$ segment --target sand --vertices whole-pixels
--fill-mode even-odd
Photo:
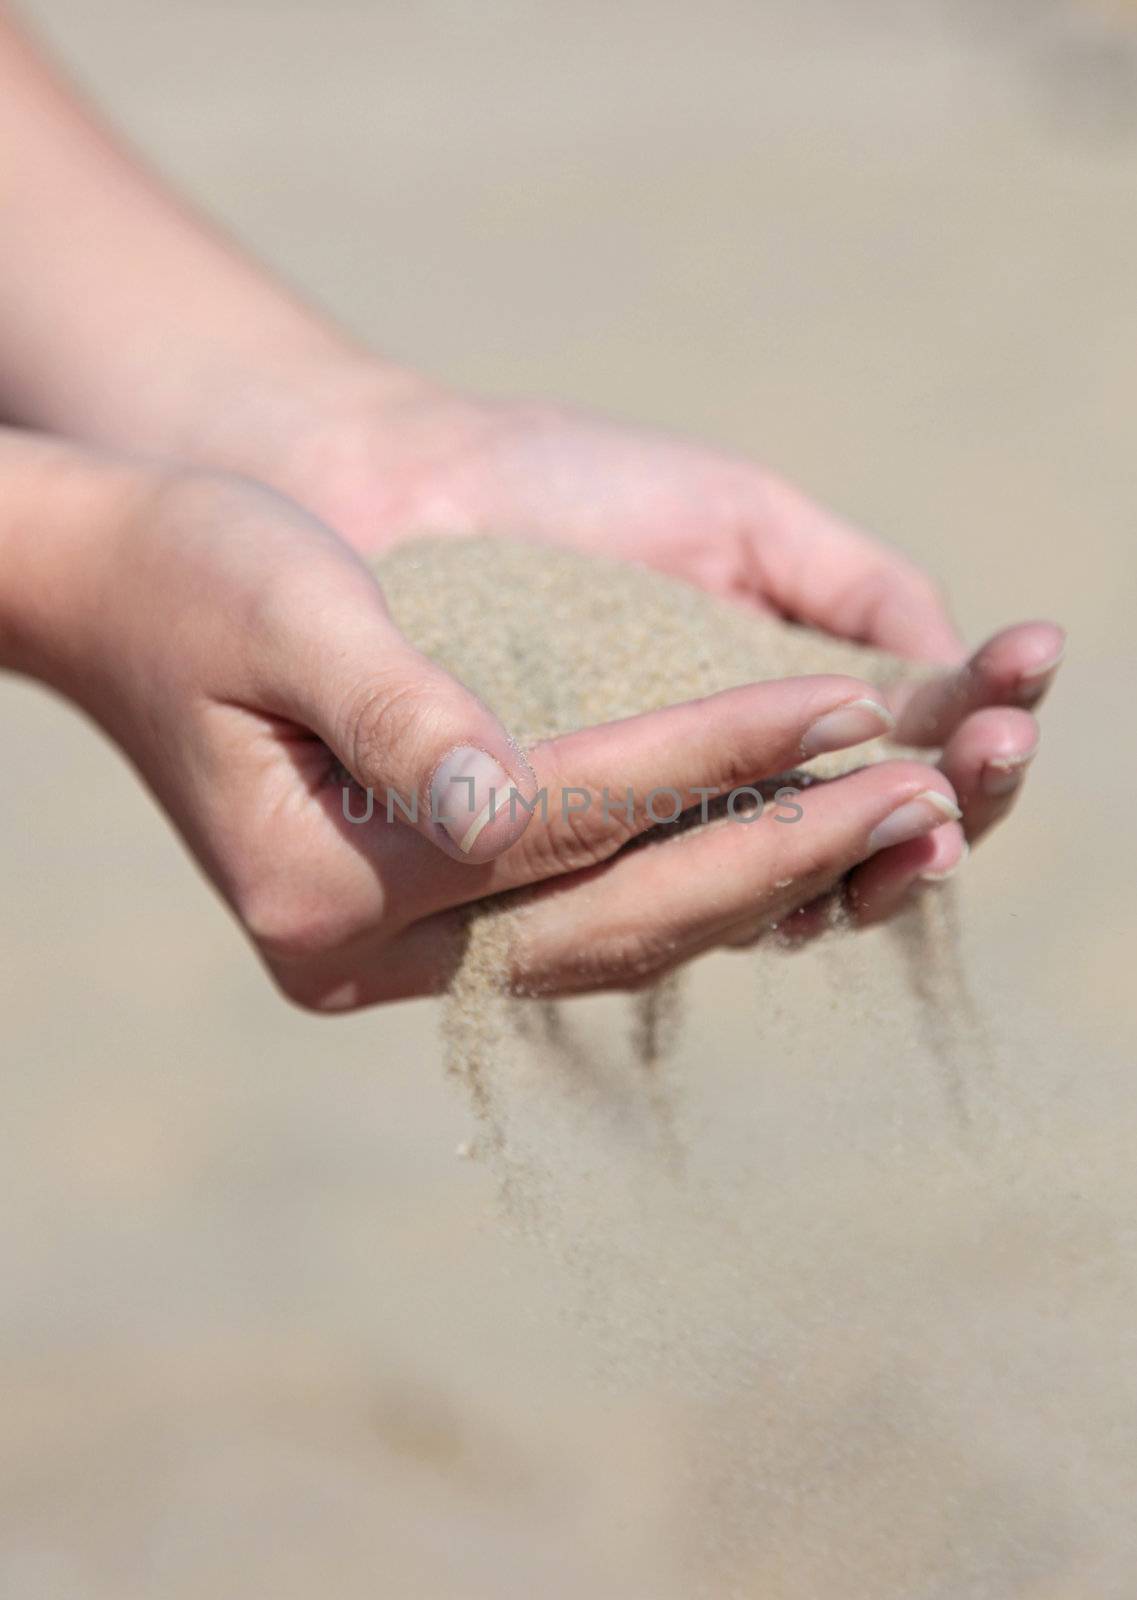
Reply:
[[[500,714],[522,747],[581,727],[639,713],[753,681],[816,672],[849,673],[882,684],[920,675],[920,669],[895,657],[767,617],[646,567],[555,546],[501,538],[423,538],[404,543],[375,565],[394,619],[418,647],[453,671]],[[877,754],[883,741],[872,741],[850,756],[844,751],[805,765],[807,770],[828,774],[850,769]]]
[[[433,538],[403,544],[376,565],[393,617],[416,645],[453,672],[496,711],[523,749],[540,740],[752,682],[815,672],[845,673],[882,686],[923,676],[924,670],[898,658],[766,616],[644,567],[515,539]],[[512,1208],[531,1212],[532,1204],[507,1143],[511,1070],[519,1054],[566,1057],[569,1026],[555,1003],[543,1003],[536,1037],[533,1001],[511,992],[511,947],[526,913],[526,892],[476,902],[470,909],[462,958],[450,989],[443,1020],[449,1066],[467,1084],[483,1133],[477,1148],[496,1161]],[[915,895],[890,958],[919,976],[929,1029],[947,1061],[954,1035],[965,1036],[966,996],[959,983],[942,887]],[[627,1031],[629,1064],[651,1075],[643,1083],[670,1160],[680,1159],[673,1110],[658,1071],[681,1019],[681,976],[672,973],[631,1000]],[[781,782],[802,787],[896,755],[927,755],[880,738],[806,762],[782,774],[755,774],[771,795]],[[777,923],[754,948],[758,964],[782,952]],[[842,899],[836,893],[827,904],[828,933],[845,932]],[[652,829],[658,843],[675,839],[673,825]],[[817,982],[828,989],[833,975],[821,971]],[[958,1086],[952,1091],[957,1113],[963,1110]]]
[[[752,1562],[785,1559],[795,1572],[810,1541],[809,1516],[785,1500],[788,1486],[821,1470],[835,1498],[878,1529],[898,1584],[953,1527],[947,1507],[915,1531],[885,1530],[899,1486],[879,1416],[856,1422],[857,1390],[876,1360],[871,1340],[847,1325],[827,1246],[817,1256],[811,1239],[841,1231],[822,1181],[789,1226],[774,1191],[751,1216],[758,1150],[721,1160],[721,1130],[699,1122],[690,1085],[668,1048],[684,1026],[689,1063],[708,1018],[684,1014],[683,973],[620,1003],[613,1026],[597,1037],[577,1027],[577,1002],[542,1003],[511,992],[510,946],[527,913],[524,893],[474,904],[467,918],[465,950],[442,1013],[449,1066],[467,1091],[476,1133],[459,1148],[488,1165],[498,1192],[497,1224],[522,1249],[536,1249],[561,1284],[562,1313],[591,1350],[593,1384],[615,1399],[646,1384],[669,1396],[680,1432],[671,1567],[691,1596],[754,1595]],[[760,679],[830,670],[885,684],[921,672],[896,659],[752,613],[643,568],[514,540],[422,539],[399,548],[377,568],[394,617],[413,641],[470,685],[503,719],[521,744]],[[799,1062],[802,1074],[832,1077],[833,1106],[855,1086],[839,1087],[842,1056],[871,1039],[878,1041],[877,1083],[858,1092],[901,1096],[922,1077],[933,1129],[922,1182],[952,1194],[981,1180],[993,1132],[982,1106],[987,1053],[958,964],[948,885],[917,893],[906,916],[873,933],[851,932],[835,914],[825,935],[797,948],[772,935],[747,951],[763,1025],[750,1045],[751,1105],[762,1096],[769,1054]],[[783,776],[804,786],[906,750],[880,739],[813,761]],[[832,1312],[801,1365],[793,1354],[799,1284]],[[860,1439],[873,1467],[808,1464],[835,1437]],[[976,1520],[976,1560],[1002,1553],[1001,1513]],[[939,1449],[928,1448],[922,1470],[951,1484],[958,1469]],[[810,1001],[780,1018],[788,963]],[[913,1200],[882,1185],[884,1215]],[[683,849],[662,827],[643,848]],[[762,1527],[760,1507],[777,1508],[777,1535]],[[779,1366],[763,1371],[763,1349],[782,1349]],[[900,1144],[921,1136],[897,1123]]]

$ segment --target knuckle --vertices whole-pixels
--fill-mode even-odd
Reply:
[[[580,805],[560,804],[555,822],[551,827],[549,836],[554,855],[563,871],[595,864],[616,851],[625,836],[616,815],[605,821],[601,794],[588,787],[584,792],[587,798],[577,795],[573,797]]]
[[[571,818],[565,826],[551,820],[549,825],[530,825],[514,848],[519,854],[519,868],[525,880],[534,882],[549,878],[564,876],[587,868],[598,860],[595,850],[590,850]]]
[[[540,785],[547,797],[547,822],[538,814],[516,845],[526,875],[534,879],[563,875],[593,867],[615,855],[643,826],[640,806],[629,819],[621,796],[610,796],[606,805],[604,791],[586,783],[573,783],[544,751],[538,768]]]
[[[799,887],[829,878],[843,870],[854,852],[847,825],[838,827],[829,822],[821,826],[786,829],[785,833],[792,834],[784,858],[773,860],[774,891],[786,880]]]
[[[715,753],[715,770],[713,774],[716,786],[721,794],[753,786],[756,781],[770,774],[755,769],[759,764],[754,760],[753,740],[741,731],[722,738]]]
[[[355,776],[366,778],[379,772],[391,751],[405,748],[410,741],[425,750],[431,747],[437,716],[437,685],[427,673],[420,680],[400,673],[388,680],[370,681],[366,688],[350,697],[344,716],[345,748],[350,754]]]
[[[306,896],[288,884],[280,884],[270,880],[246,891],[238,900],[237,911],[245,930],[266,959],[275,963],[299,963],[331,954],[345,943],[353,930],[349,927],[341,910],[324,899]]]

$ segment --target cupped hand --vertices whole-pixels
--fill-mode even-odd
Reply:
[[[223,416],[199,448],[273,482],[316,512],[362,553],[372,553],[412,534],[502,533],[567,545],[656,567],[728,600],[894,653],[933,669],[921,689],[892,691],[900,742],[937,751],[939,767],[958,793],[963,813],[959,849],[948,832],[936,842],[885,856],[864,886],[867,900],[882,917],[894,908],[894,890],[916,858],[927,875],[947,875],[964,851],[1008,813],[1039,743],[1033,713],[1054,678],[1063,652],[1064,632],[1050,621],[1009,626],[969,656],[934,582],[901,552],[843,522],[764,468],[679,438],[611,423],[554,405],[473,400],[391,372],[372,361],[336,360],[287,398],[246,398]]]
[[[304,1007],[329,1011],[438,991],[450,978],[461,950],[464,906],[484,895],[525,889],[511,976],[518,989],[541,995],[638,986],[699,952],[781,922],[847,877],[852,889],[883,877],[893,896],[960,846],[953,787],[942,772],[918,762],[889,762],[813,788],[756,818],[743,806],[711,826],[624,848],[670,813],[650,793],[671,788],[683,809],[887,730],[893,718],[870,686],[852,677],[818,676],[763,683],[546,742],[522,757],[492,714],[461,685],[415,651],[393,626],[374,578],[352,551],[316,519],[274,492],[220,475],[175,472],[133,494],[112,532],[87,548],[53,680],[102,722],[143,774],[238,917],[282,990]],[[368,788],[375,798],[370,821],[361,802]]]

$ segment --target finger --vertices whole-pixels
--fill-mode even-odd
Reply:
[[[913,889],[919,885],[943,883],[962,866],[969,852],[963,829],[958,822],[949,822],[925,836],[880,853],[854,870],[848,881],[846,901],[851,919],[856,925],[864,927],[885,921],[897,913],[910,899]]]
[[[382,857],[388,917],[397,924],[473,899],[575,872],[611,858],[632,838],[726,792],[799,765],[804,760],[881,735],[892,721],[877,692],[856,678],[827,675],[784,679],[750,685],[541,742],[529,754],[534,790],[523,802],[532,806],[533,820],[519,844],[479,871],[457,873],[449,862],[403,840],[395,853],[378,816],[374,830],[353,829],[362,848],[369,846]]]
[[[444,993],[460,966],[463,942],[460,916],[444,912],[413,926],[393,943],[375,936],[322,962],[307,962],[302,972],[288,973],[278,966],[275,976],[296,1001],[321,1012],[345,1011],[392,1001]],[[945,882],[965,863],[969,850],[958,823],[946,822],[929,833],[880,852],[854,870],[840,887],[851,918],[860,927],[887,920],[904,906],[915,887]],[[715,926],[669,949],[660,963],[651,963],[640,950],[605,971],[596,988],[632,989],[716,947],[750,949],[772,932],[769,912],[725,931]],[[542,963],[529,950],[512,978],[524,992],[550,995],[581,992],[581,971],[573,971],[566,982],[564,960],[547,951]],[[831,926],[831,890],[774,921],[783,943],[803,944]],[[571,884],[561,891],[568,898],[575,892]]]
[[[510,859],[501,863],[503,883],[528,882],[582,868],[611,856],[624,843],[654,826],[675,822],[682,813],[712,798],[793,768],[812,757],[855,745],[889,731],[892,721],[877,692],[856,678],[820,674],[758,683],[569,734],[536,746],[530,756],[540,791],[548,794],[547,825],[533,828]]]
[[[964,657],[966,650],[934,581],[900,552],[872,538],[816,505],[786,482],[762,473],[752,487],[750,548],[758,586],[787,616],[847,639],[864,642],[914,660],[954,665]]]
[[[523,807],[497,808],[494,801],[514,788],[526,798],[533,792],[533,775],[498,719],[475,695],[405,640],[388,616],[380,590],[362,563],[331,558],[316,572],[307,564],[302,585],[279,578],[258,619],[259,649],[255,652],[259,707],[299,723],[319,736],[361,787],[372,792],[373,805],[400,823],[408,823],[437,850],[464,864],[485,862],[509,848],[523,833],[530,817]]]
[[[966,718],[944,748],[939,765],[955,791],[963,814],[962,825],[967,838],[972,842],[1004,818],[1014,802],[1039,744],[1039,726],[1030,712],[1015,707],[995,707],[979,711]]]
[[[946,822],[929,833],[881,851],[850,872],[837,886],[782,918],[776,931],[781,942],[797,947],[809,943],[832,927],[836,917],[862,927],[886,920],[904,907],[916,885],[945,882],[965,861],[969,850],[958,822]],[[726,941],[732,948],[747,949],[770,935],[769,925],[751,922]]]
[[[618,856],[615,860],[539,886],[519,904],[513,933],[509,982],[518,992],[548,996],[638,987],[731,937],[748,918],[766,929],[830,887],[851,865],[878,850],[895,851],[900,833],[916,837],[943,824],[956,808],[942,776],[922,764],[897,762],[866,768],[846,778],[815,786],[800,795],[801,821],[779,826],[770,815],[753,824],[718,823],[697,834]],[[269,960],[268,966],[281,990],[306,1009],[338,1011],[444,991],[460,965],[465,935],[463,914],[449,910],[421,919],[392,940],[386,933],[368,932],[351,944],[301,960]]]
[[[774,808],[750,824],[723,822],[696,833],[623,855],[579,880],[536,890],[518,924],[515,980],[534,993],[556,993],[634,987],[730,936],[749,918],[770,928],[823,892],[859,862],[958,818],[958,808],[943,776],[918,762],[887,762],[808,789],[794,803],[801,815],[792,822],[778,823]]]
[[[982,708],[997,705],[1035,706],[1046,692],[1062,659],[1065,637],[1062,629],[1050,622],[1030,622],[1003,629],[979,648],[963,666],[917,684],[896,684],[886,696],[897,718],[896,739],[902,743],[928,747],[944,745],[965,717]]]

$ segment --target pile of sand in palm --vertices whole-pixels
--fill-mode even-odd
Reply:
[[[453,672],[496,712],[524,749],[538,740],[759,680],[818,672],[851,674],[883,686],[919,672],[909,663],[741,608],[646,568],[515,539],[422,539],[400,546],[375,567],[394,618],[413,643]],[[524,910],[524,894],[481,901],[470,910],[464,953],[450,992],[445,1027],[451,1065],[468,1084],[483,1124],[483,1142],[500,1149],[505,1139],[503,1106],[493,1083],[510,1054],[566,1048],[566,1025],[556,1010],[509,994],[510,936]],[[634,1001],[633,1048],[643,1066],[657,1065],[668,1024],[678,1011],[674,978]],[[948,942],[941,912],[926,901],[922,913],[904,923],[912,968],[927,986],[935,952]],[[803,764],[793,782],[817,781],[907,751],[877,740]]]

